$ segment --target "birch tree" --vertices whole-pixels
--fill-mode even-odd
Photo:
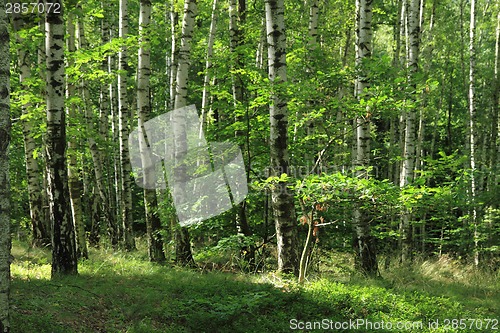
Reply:
[[[139,28],[139,41],[140,45],[138,53],[138,69],[137,92],[137,105],[139,133],[143,132],[145,122],[149,120],[151,112],[150,98],[150,45],[148,35],[150,32],[151,0],[141,0],[140,5]],[[144,200],[146,219],[149,259],[153,262],[165,262],[165,256],[163,250],[163,242],[160,234],[161,222],[158,215],[158,208],[156,190],[152,189],[155,181],[153,172],[144,172],[144,181],[147,186],[144,190]],[[150,165],[151,162],[146,161],[146,154],[141,154],[142,162],[143,165]],[[141,152],[148,147],[140,147]],[[144,144],[143,140],[139,140],[140,144]]]
[[[478,220],[476,202],[477,191],[476,166],[476,122],[477,122],[475,94],[475,74],[476,58],[475,43],[476,35],[475,0],[470,0],[470,15],[469,48],[469,90],[468,94],[469,104],[469,122],[468,126],[469,132],[469,160],[471,172],[470,189],[470,201],[472,206],[471,217],[472,226],[474,229],[473,235],[474,247],[474,263],[477,267],[479,264],[478,233]]]
[[[102,151],[106,172],[106,184],[96,180],[101,178],[97,168],[95,171],[96,182],[102,209],[107,227],[107,233],[113,247],[118,246],[119,230],[117,220],[117,209],[116,194],[117,188],[113,186],[116,178],[116,171],[115,166],[116,156],[115,149],[111,150],[104,148]],[[114,126],[113,125],[114,119],[111,110],[113,101],[112,97],[114,90],[114,81],[102,84],[101,88],[99,101],[100,105],[99,126],[99,134],[101,141],[114,148],[114,141],[110,135],[113,135]],[[102,44],[110,43],[111,37],[110,23],[107,12],[106,4],[101,0],[101,7],[104,12],[104,16],[101,22],[101,28]],[[108,55],[103,59],[101,68],[104,73],[110,74],[112,69],[112,55]],[[109,119],[111,119],[111,125]],[[106,185],[106,187],[101,186]]]
[[[205,125],[207,116],[209,96],[210,72],[212,66],[213,48],[215,40],[216,30],[217,26],[218,10],[218,0],[213,0],[212,8],[211,21],[208,40],[207,45],[207,49],[204,80],[203,82],[202,103],[201,113],[200,136],[204,133]]]
[[[10,312],[9,308],[10,288],[10,252],[11,248],[10,229],[10,193],[9,170],[9,149],[11,132],[10,115],[10,56],[9,39],[8,22],[5,11],[5,2],[0,0],[0,332],[5,333],[10,332]]]
[[[369,76],[367,71],[365,62],[371,57],[372,47],[372,0],[358,0],[356,3],[356,65],[358,68],[358,75],[355,82],[355,95],[359,101],[366,96],[366,91],[369,87]],[[354,246],[356,261],[356,266],[364,273],[370,275],[375,275],[378,271],[375,244],[370,232],[370,218],[368,212],[363,209],[362,204],[357,202],[353,211]],[[370,143],[371,113],[370,108],[367,106],[365,115],[357,117],[355,121],[355,130],[356,144],[354,148],[355,154],[353,159],[357,177],[369,177],[368,170],[370,158]]]
[[[418,70],[418,61],[420,41],[419,14],[420,9],[419,0],[407,0],[407,24],[406,31],[408,35],[407,50],[407,64],[409,79],[408,79],[411,89],[405,112],[405,121],[404,140],[403,157],[400,180],[400,187],[402,188],[411,183],[414,179],[416,135],[416,88],[415,75]],[[401,258],[402,262],[407,262],[411,260],[412,246],[412,237],[411,214],[406,208],[402,214],[400,226],[401,240]]]
[[[498,122],[500,103],[500,75],[499,71],[500,59],[500,5],[497,17],[497,22],[495,42],[494,78],[494,88],[492,96],[492,118],[490,144],[491,144],[490,163],[490,174],[488,178],[488,190],[492,190],[495,184],[497,184],[498,178],[498,152],[496,143],[498,139]]]
[[[95,180],[95,185],[97,189],[92,195],[98,195],[99,200],[92,199],[93,202],[100,203],[93,210],[101,210],[108,226],[108,233],[112,246],[117,246],[117,230],[114,211],[109,198],[109,193],[105,171],[106,168],[109,164],[106,154],[106,149],[102,147],[105,143],[105,139],[107,135],[107,116],[109,113],[109,99],[109,94],[101,92],[101,106],[99,119],[95,121],[90,93],[88,87],[88,83],[86,79],[81,79],[79,82],[79,91],[82,101],[80,108],[81,113],[83,113],[85,121],[84,123],[87,130],[87,141],[92,161]],[[77,24],[77,42],[78,50],[83,52],[88,48],[87,37],[86,39],[83,17],[79,17]],[[94,230],[99,227],[100,221],[100,214],[95,213],[91,219]],[[86,64],[83,64],[81,68],[83,72],[88,71]],[[94,124],[95,122],[99,125],[96,131]],[[81,5],[78,5],[81,12]]]
[[[174,109],[179,109],[186,106],[187,102],[188,82],[189,66],[190,62],[191,44],[195,23],[195,19],[197,12],[197,4],[195,0],[185,0],[182,25],[181,42],[178,54],[178,64],[176,76]],[[187,228],[176,226],[175,235],[176,261],[181,264],[187,265],[191,265],[193,262],[189,233]],[[183,161],[187,151],[187,141],[185,129],[185,119],[174,119],[174,140],[175,142],[174,157],[176,161]],[[184,183],[185,172],[182,165],[178,165],[174,173],[176,185],[174,189],[173,196],[179,198],[188,195],[182,185]],[[180,199],[181,202],[185,200]]]
[[[284,92],[284,85],[287,81],[285,24],[284,19],[284,0],[265,0],[267,42],[268,46],[268,73],[272,88],[270,106],[270,144],[271,166],[272,176],[279,176],[288,172],[289,166],[288,137],[287,129],[288,125],[288,118],[287,101]],[[293,195],[287,187],[287,182],[279,181],[272,190],[272,205],[276,230],[278,259],[278,271],[297,274],[299,269],[298,254],[297,223],[295,215],[294,199]]]
[[[123,232],[122,239],[125,249],[130,250],[135,249],[135,242],[132,229],[133,223],[132,196],[131,187],[131,167],[129,157],[128,139],[129,131],[129,121],[130,115],[127,98],[127,73],[128,69],[127,56],[127,47],[122,45],[119,53],[118,94],[119,130],[120,154],[121,178],[121,196]],[[128,8],[127,0],[120,0],[119,5],[119,38],[123,40],[127,38],[128,30]]]
[[[77,254],[78,257],[88,258],[88,252],[86,242],[85,225],[83,219],[82,198],[83,185],[80,179],[81,169],[77,162],[77,157],[79,145],[79,138],[75,135],[77,122],[76,117],[76,105],[68,103],[67,107],[69,119],[68,124],[69,128],[74,127],[73,135],[68,139],[68,180],[72,217],[75,229]],[[76,50],[76,38],[74,18],[74,13],[70,11],[67,21],[67,29],[68,35],[67,44],[67,48],[69,52],[74,54]],[[68,78],[67,82],[66,95],[68,100],[76,95],[76,87],[72,79]],[[70,67],[74,65],[74,60],[70,60],[69,65]]]
[[[65,31],[62,13],[47,12],[46,17],[46,57],[47,73],[46,82],[47,128],[46,144],[47,166],[50,217],[52,229],[52,278],[60,275],[77,274],[77,261],[74,228],[71,218],[71,214],[67,199],[69,195],[66,160],[66,132],[65,99],[64,37]],[[58,0],[54,3],[59,3],[62,9],[62,1]]]
[[[235,112],[234,123],[241,123],[245,121],[245,116],[241,115],[245,107],[245,101],[244,97],[245,93],[245,85],[241,76],[241,71],[244,67],[241,48],[244,46],[244,26],[246,19],[246,0],[229,0],[229,19],[230,50],[232,55],[231,66],[233,73],[231,76],[232,80],[232,86],[233,104]],[[247,205],[246,200],[244,200],[236,206],[236,226],[238,235],[243,236],[251,236],[251,230],[248,222],[247,213]],[[254,261],[254,248],[251,246],[245,246],[240,250],[248,262]],[[241,125],[237,125],[235,132],[235,137],[245,141],[249,134],[248,130],[243,130]],[[246,146],[247,142],[242,145]],[[245,151],[248,149],[242,149]]]
[[[114,230],[107,231],[112,234],[111,239],[113,245],[119,245],[123,235],[122,201],[121,200],[122,196],[121,183],[122,176],[120,158],[121,154],[120,149],[120,138],[118,102],[118,88],[116,80],[112,80],[108,86],[111,120],[111,139],[113,143],[112,160],[113,179],[108,183],[108,190],[114,210],[112,214],[114,218]],[[103,1],[102,5],[105,16],[108,21],[109,31],[109,41],[113,40],[117,33],[116,24],[112,24],[117,20],[112,20],[115,7],[114,3],[108,4]],[[110,54],[107,59],[108,67],[107,71],[108,75],[112,74],[116,67],[116,62],[117,58],[115,54]],[[103,42],[105,41],[107,37],[103,37]]]
[[[172,0],[170,4],[170,18],[171,40],[170,69],[169,95],[170,97],[169,103],[169,107],[174,107],[175,102],[176,90],[176,80],[178,64],[178,60],[179,50],[177,46],[176,28],[178,21],[178,14],[175,10],[175,0]]]

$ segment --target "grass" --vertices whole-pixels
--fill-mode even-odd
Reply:
[[[325,325],[360,320],[366,320],[355,332],[373,332],[372,324],[404,322],[409,329],[378,329],[382,332],[464,332],[458,329],[429,329],[428,321],[468,318],[477,319],[500,318],[500,288],[498,275],[481,273],[470,270],[450,260],[417,262],[413,268],[395,267],[383,273],[384,279],[363,279],[349,273],[348,260],[341,256],[329,267],[336,268],[321,277],[315,276],[301,288],[292,280],[271,273],[258,275],[207,272],[150,264],[142,252],[125,253],[91,249],[90,260],[80,261],[78,276],[51,281],[49,255],[47,251],[29,248],[23,243],[15,242],[13,248],[14,262],[12,266],[12,332],[137,332],[287,332],[301,324],[316,321]],[[306,332],[325,331],[310,327]],[[354,331],[345,326],[340,332]],[[485,320],[481,332],[485,332]]]

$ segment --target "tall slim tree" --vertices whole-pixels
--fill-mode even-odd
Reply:
[[[213,48],[215,40],[217,24],[218,12],[218,0],[213,0],[212,8],[211,21],[208,39],[207,46],[206,60],[205,67],[205,72],[203,86],[202,98],[201,119],[200,133],[200,137],[204,132],[208,109],[209,103],[209,93],[210,75],[210,71],[212,67]]]
[[[241,123],[245,122],[245,117],[243,112],[247,109],[245,105],[245,84],[242,78],[241,72],[244,68],[242,53],[242,46],[244,46],[244,27],[246,19],[246,0],[229,0],[229,14],[230,18],[229,23],[230,49],[232,57],[231,62],[232,72],[232,82],[233,104],[235,111],[235,115],[234,119],[236,123]],[[252,233],[248,222],[247,213],[247,202],[244,200],[236,206],[236,216],[235,216],[237,232],[239,236],[251,236]],[[245,131],[242,125],[238,124],[235,133],[235,137],[240,139],[240,143],[245,147],[248,143],[248,127]],[[252,262],[254,259],[254,254],[255,250],[253,246],[242,246],[241,253],[246,260]],[[247,168],[247,176],[249,173]],[[247,151],[247,149],[242,150]]]
[[[359,71],[355,83],[355,95],[360,101],[366,94],[366,90],[369,86],[369,76],[367,72],[365,62],[371,57],[372,49],[372,0],[358,0],[356,3],[357,14],[356,12],[356,65]],[[368,212],[365,211],[361,203],[355,203],[353,215],[354,247],[356,259],[356,266],[364,273],[370,275],[375,275],[378,271],[376,255],[376,250],[373,238],[370,231],[370,218]],[[365,115],[357,117],[355,121],[355,132],[356,142],[353,159],[357,177],[369,177],[368,170],[370,158],[370,142],[371,112],[368,107]]]
[[[77,274],[77,261],[74,228],[71,217],[70,207],[68,201],[69,196],[66,159],[66,128],[65,105],[65,86],[64,39],[65,31],[62,13],[46,12],[46,58],[47,72],[46,83],[47,125],[46,148],[50,219],[52,228],[52,278],[60,275]],[[62,7],[62,0],[57,0],[53,3],[57,3]]]
[[[81,199],[83,190],[83,184],[81,178],[81,168],[77,162],[77,157],[79,145],[79,140],[76,128],[77,123],[76,114],[77,105],[68,103],[67,107],[69,119],[68,123],[68,127],[73,130],[68,141],[68,181],[72,216],[75,228],[77,253],[78,257],[88,258],[88,252],[86,242],[86,237],[82,203]],[[67,50],[73,54],[76,50],[76,37],[74,19],[74,13],[70,11],[67,21],[67,30],[68,34],[67,43]],[[66,93],[68,99],[75,97],[76,87],[75,82],[68,77]],[[69,65],[70,67],[74,65],[74,60],[71,59]]]
[[[129,156],[128,142],[130,113],[128,104],[127,91],[127,73],[128,69],[127,56],[127,47],[123,44],[119,52],[118,95],[119,123],[120,158],[121,174],[121,199],[122,209],[123,235],[122,240],[125,249],[130,250],[135,249],[135,242],[132,229],[133,223],[133,219],[131,183],[131,166]],[[128,33],[128,7],[127,0],[120,0],[119,5],[119,37],[126,40]]]
[[[110,194],[110,200],[114,209],[113,215],[115,221],[114,226],[114,230],[111,230],[111,241],[113,246],[119,245],[123,235],[122,197],[121,182],[122,176],[120,158],[121,154],[120,147],[120,137],[118,99],[118,84],[117,80],[110,80],[108,87],[109,98],[110,104],[111,122],[111,139],[113,143],[112,158],[113,179],[108,183],[108,191]],[[105,19],[109,19],[109,41],[113,40],[119,31],[116,28],[116,19],[114,19],[116,6],[114,3],[103,2],[102,5],[105,14]],[[117,56],[111,52],[107,58],[108,68],[107,73],[111,76],[116,67]],[[107,40],[105,36],[103,40]]]
[[[475,76],[476,58],[475,43],[476,35],[475,0],[470,0],[470,7],[469,54],[469,90],[468,94],[469,102],[469,131],[468,135],[469,139],[469,160],[471,172],[470,189],[470,201],[472,206],[471,213],[471,219],[473,230],[473,235],[474,247],[473,251],[474,255],[474,262],[476,266],[479,265],[478,232],[478,214],[476,204],[477,189],[476,168],[477,132],[476,128],[477,118],[475,88]]]
[[[412,182],[414,178],[416,137],[416,88],[417,88],[415,75],[418,70],[418,62],[420,42],[420,26],[419,22],[420,16],[420,9],[419,0],[407,0],[407,22],[406,31],[408,36],[407,47],[407,57],[408,79],[411,89],[408,100],[409,107],[405,111],[405,123],[403,157],[400,180],[400,187],[402,188]],[[406,208],[402,215],[400,224],[401,240],[401,258],[402,262],[407,262],[411,260],[412,248],[412,237],[411,214]]]
[[[498,128],[500,101],[500,35],[500,5],[499,7],[497,17],[497,22],[495,42],[495,50],[494,73],[494,88],[492,98],[492,118],[490,143],[491,147],[490,160],[490,174],[488,178],[488,190],[493,190],[495,184],[497,184],[498,178],[498,150],[497,146],[498,134]],[[497,202],[494,207],[498,207]]]
[[[109,150],[105,148],[101,150],[106,176],[106,187],[102,188],[103,182],[96,181],[100,200],[108,235],[111,241],[112,246],[116,247],[118,245],[119,233],[119,225],[117,221],[117,209],[116,194],[117,188],[113,186],[115,179],[115,165],[116,149]],[[113,133],[113,119],[111,109],[113,101],[111,97],[114,90],[114,86],[115,80],[111,82],[102,84],[101,87],[99,103],[100,103],[99,113],[99,138],[107,147],[112,146],[116,146],[115,141],[110,136],[109,130]],[[111,36],[110,21],[108,17],[109,9],[105,2],[101,0],[101,7],[105,13],[101,23],[102,44],[110,43]],[[101,67],[103,72],[110,73],[112,68],[112,55],[109,55],[103,59]],[[103,171],[96,167],[95,172],[96,179],[101,179]],[[111,127],[109,119],[111,115]]]
[[[268,74],[272,87],[270,106],[270,143],[271,169],[274,176],[278,176],[289,171],[288,135],[287,131],[288,123],[288,111],[284,85],[287,81],[286,44],[284,13],[285,8],[283,0],[266,0],[265,5],[268,52]],[[293,195],[287,187],[287,182],[278,182],[272,191],[272,202],[276,231],[278,251],[278,271],[297,274],[299,270],[297,227]]]
[[[182,25],[181,43],[178,54],[178,64],[176,76],[174,109],[179,109],[186,106],[187,102],[189,68],[191,55],[191,44],[195,23],[195,19],[197,12],[197,5],[196,0],[185,0],[184,5],[184,11]],[[187,265],[191,265],[193,262],[189,233],[187,228],[177,226],[175,233],[176,261],[181,264]],[[182,122],[182,118],[178,121],[174,119],[175,161],[182,161],[186,154],[187,149],[186,145],[187,143],[186,134]],[[183,172],[183,165],[178,165],[175,174],[177,178],[176,184],[181,184],[184,182],[185,172]],[[188,195],[182,185],[176,186],[173,195],[179,198],[183,196]]]
[[[169,97],[168,105],[170,108],[174,107],[175,102],[176,90],[176,80],[178,63],[179,49],[177,45],[177,39],[176,28],[178,21],[178,14],[175,9],[175,0],[171,0],[169,13],[170,19],[171,40],[170,61],[170,68]]]
[[[10,194],[9,171],[9,149],[11,132],[10,115],[10,59],[8,22],[5,11],[5,2],[0,0],[0,332],[5,333],[10,332],[10,312],[9,308],[10,288],[10,251],[11,247],[10,230]]]
[[[150,32],[151,0],[140,0],[139,30],[140,44],[138,54],[138,68],[137,91],[137,106],[139,133],[143,132],[145,122],[149,120],[151,114],[150,95],[150,75],[151,71],[150,64],[150,45],[148,36]],[[144,200],[146,219],[149,259],[153,262],[161,262],[165,261],[165,255],[163,251],[163,241],[160,233],[161,223],[158,213],[158,208],[156,190],[152,189],[155,180],[153,172],[144,172],[144,181],[147,186],[144,190]],[[142,164],[145,165],[151,164],[151,161],[146,161],[146,154],[141,154]],[[143,147],[146,143],[140,140],[141,147],[140,148],[141,152],[148,147]]]

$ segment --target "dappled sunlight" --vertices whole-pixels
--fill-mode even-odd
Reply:
[[[291,319],[318,320],[327,319],[338,323],[356,319],[399,322],[421,322],[430,318],[487,317],[498,313],[498,303],[492,302],[475,303],[475,297],[498,297],[498,290],[478,285],[466,292],[453,294],[455,282],[432,278],[453,269],[457,263],[446,262],[441,271],[437,262],[416,265],[414,271],[396,265],[383,273],[383,279],[368,279],[346,273],[327,274],[322,278],[313,274],[304,286],[299,285],[294,277],[272,272],[260,274],[241,274],[203,271],[154,264],[143,260],[141,252],[118,252],[91,249],[91,258],[80,262],[79,275],[51,281],[47,251],[29,252],[29,248],[19,243],[13,247],[17,257],[12,266],[14,277],[12,291],[14,332],[64,332],[173,332],[177,331],[244,332],[288,332]],[[344,257],[338,256],[338,265],[345,265]],[[330,264],[335,266],[335,260],[330,257]],[[358,332],[371,332],[360,328]],[[247,328],[250,321],[255,326]],[[425,328],[418,332],[430,332]]]

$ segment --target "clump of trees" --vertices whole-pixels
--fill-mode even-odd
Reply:
[[[0,125],[0,192],[0,222],[20,234],[26,232],[34,246],[52,246],[53,276],[77,273],[77,258],[88,256],[87,244],[135,250],[135,236],[146,235],[150,260],[161,263],[171,259],[182,265],[192,265],[228,246],[247,269],[273,268],[298,275],[304,281],[314,248],[353,252],[358,270],[367,275],[377,275],[380,254],[411,264],[414,255],[432,256],[447,253],[472,260],[478,267],[498,256],[500,238],[498,156],[500,9],[497,3],[474,1],[399,0],[394,2],[358,0],[355,4],[315,0],[288,2],[274,0],[251,4],[243,0],[226,2],[189,0],[160,3],[128,0],[104,1],[93,0],[85,2],[60,2],[62,12],[14,11],[0,22],[3,50],[1,78],[3,97]],[[169,190],[142,190],[133,181],[127,142],[129,132],[157,115],[192,104],[200,106],[203,131],[209,141],[235,141],[243,152],[250,192],[245,201],[224,214],[188,228],[179,226]],[[8,232],[2,226],[0,272],[8,275]],[[10,164],[11,190],[6,184],[6,163]],[[6,162],[8,138],[12,136],[10,162]],[[276,261],[269,261],[269,248],[276,248]],[[191,196],[180,188],[175,196]],[[12,202],[9,223],[7,196]],[[1,311],[0,325],[8,326]],[[12,89],[9,117],[9,83]],[[13,48],[7,49],[9,34]],[[8,123],[13,120],[12,135]]]

